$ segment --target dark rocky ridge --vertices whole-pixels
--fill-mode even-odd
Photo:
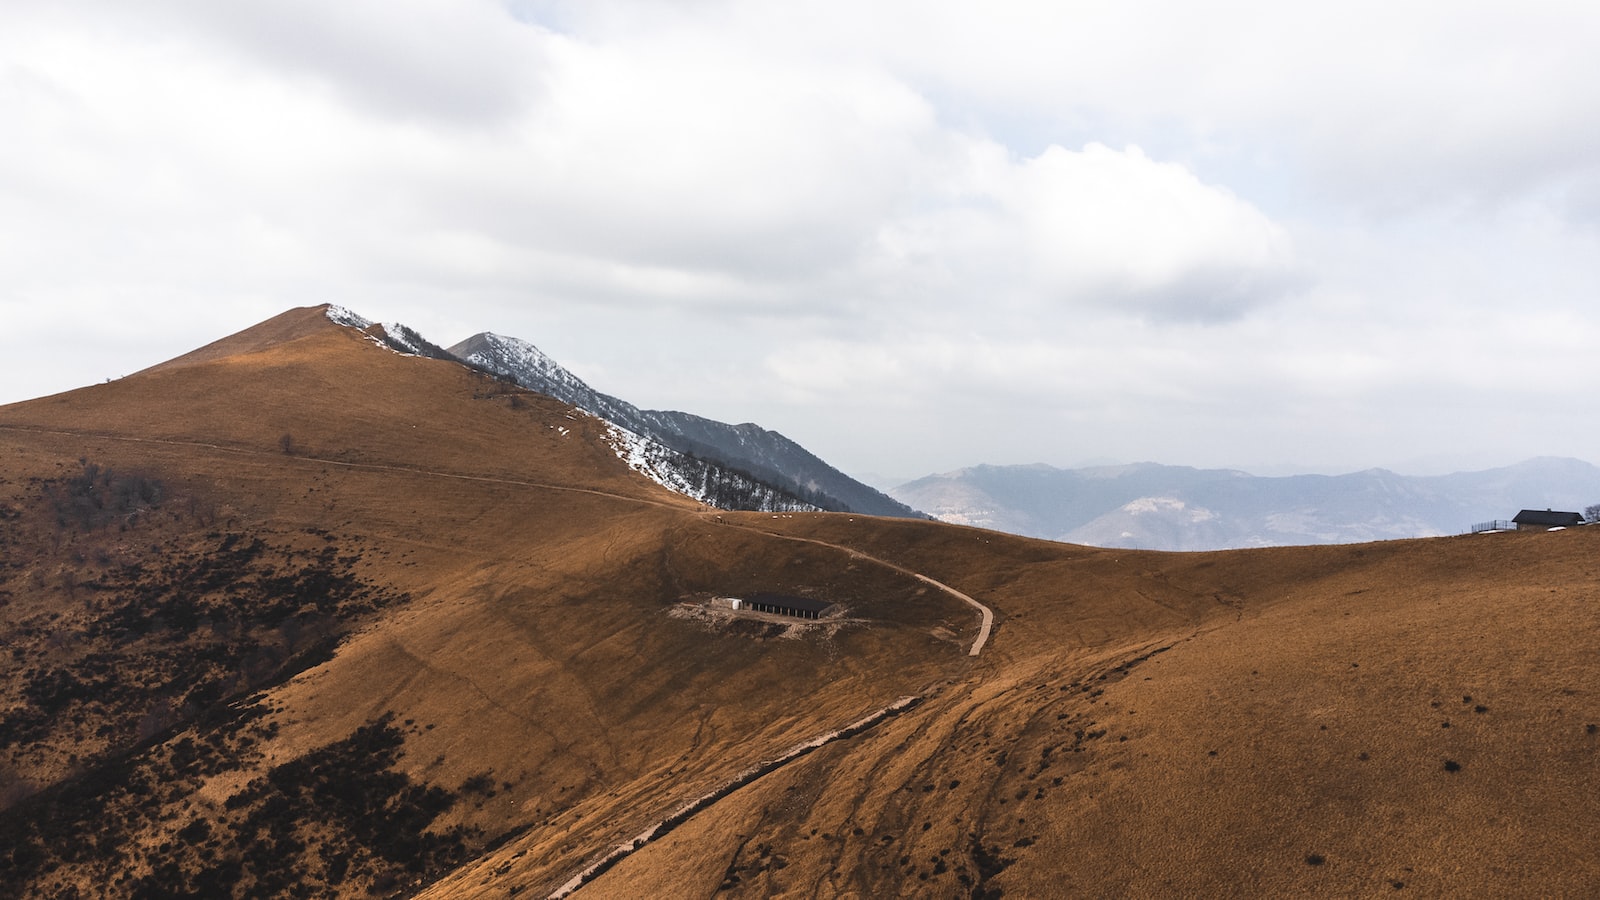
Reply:
[[[447,349],[467,364],[514,379],[518,385],[555,397],[678,452],[721,465],[773,485],[825,510],[910,518],[923,518],[916,510],[840,472],[786,436],[751,423],[733,425],[678,411],[643,410],[621,399],[596,391],[530,343],[490,333],[479,333]]]

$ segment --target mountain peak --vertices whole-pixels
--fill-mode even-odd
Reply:
[[[471,336],[448,348],[449,352],[461,359],[469,361],[476,357],[491,362],[535,368],[544,373],[561,372],[574,382],[582,383],[550,356],[527,340],[486,331]]]
[[[345,326],[364,328],[371,325],[347,310],[330,304],[291,309],[248,328],[151,367],[143,371],[158,371],[206,363],[232,356],[256,352]],[[365,323],[359,326],[353,324],[356,319]],[[345,319],[335,318],[335,311]]]
[[[617,421],[616,415],[628,420],[637,415],[637,409],[619,400],[600,394],[532,343],[521,339],[485,331],[474,335],[448,348],[448,352],[469,365],[512,378],[523,386],[549,395],[636,431],[628,421]]]

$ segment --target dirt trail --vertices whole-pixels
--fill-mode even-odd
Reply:
[[[980,613],[981,619],[980,629],[968,655],[974,657],[979,656],[991,633],[993,622],[993,613],[990,608],[968,595],[930,577],[886,560],[872,556],[854,548],[817,539],[785,534],[732,522],[722,523],[758,532],[764,535],[821,546],[847,553],[852,558],[874,563],[921,581],[956,598],[973,607]]]
[[[977,636],[969,652],[969,656],[977,657],[988,640],[993,625],[993,613],[991,609],[968,595],[945,584],[920,573],[912,573],[916,578],[953,596],[976,608],[981,616],[981,625]]]
[[[583,869],[549,895],[549,900],[561,900],[601,875],[624,858],[654,840],[663,836],[694,815],[738,790],[827,744],[852,737],[916,705],[922,699],[917,696],[907,696],[850,724],[793,747],[778,757],[750,769],[712,791],[686,803],[670,815],[646,828],[630,842],[618,844],[600,858]]]

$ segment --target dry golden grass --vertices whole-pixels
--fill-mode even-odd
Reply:
[[[182,359],[111,384],[0,409],[0,483],[20,510],[34,478],[58,478],[81,458],[160,477],[187,506],[119,537],[78,534],[6,575],[12,619],[57,604],[68,620],[87,613],[26,573],[91,546],[224,530],[309,541],[305,529],[325,529],[361,577],[412,599],[358,620],[333,657],[263,694],[273,730],[257,759],[161,803],[215,812],[255,774],[340,740],[389,712],[406,733],[400,771],[458,797],[431,828],[476,827],[460,867],[376,886],[437,896],[546,895],[607,848],[758,762],[912,693],[924,703],[861,734],[826,746],[733,792],[584,886],[578,896],[841,896],[1590,895],[1600,892],[1600,868],[1586,843],[1600,828],[1597,794],[1600,530],[1184,555],[1095,550],[930,523],[840,515],[711,514],[632,475],[603,443],[600,426],[550,399],[505,388],[453,364],[400,356],[302,310]],[[791,640],[669,616],[679,599],[765,589],[839,599],[864,623]],[[981,658],[965,656],[978,624],[973,610],[872,558],[937,578],[993,607],[997,628]],[[115,864],[93,860],[58,870],[40,885],[102,887]],[[71,777],[63,758],[19,756],[10,764],[35,787]],[[364,895],[376,882],[352,878],[334,892]],[[128,839],[159,843],[181,820]]]

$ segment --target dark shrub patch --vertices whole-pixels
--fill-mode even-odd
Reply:
[[[197,544],[152,547],[152,561],[124,566],[103,575],[94,586],[99,599],[95,614],[80,628],[81,651],[28,674],[18,685],[25,704],[0,715],[0,748],[51,740],[61,744],[93,735],[110,738],[113,750],[128,748],[203,717],[217,714],[230,700],[287,678],[330,656],[341,635],[362,616],[408,598],[361,582],[349,569],[358,557],[339,557],[333,545],[311,553],[270,546],[263,539],[235,534],[214,534]],[[52,629],[47,622],[29,620],[0,635],[0,642],[46,651]]]
[[[74,605],[70,622],[54,612],[0,623],[0,650],[16,662],[0,700],[0,753],[42,745],[74,767],[66,780],[11,799],[0,821],[0,896],[53,896],[51,883],[95,884],[114,897],[320,896],[326,887],[356,895],[381,882],[413,884],[456,864],[477,834],[433,829],[432,822],[457,799],[441,787],[416,784],[394,767],[403,737],[386,720],[357,731],[347,739],[275,768],[214,809],[187,803],[204,779],[221,773],[259,771],[260,743],[276,734],[265,709],[240,699],[328,658],[348,631],[377,609],[406,601],[405,595],[365,583],[354,574],[355,555],[342,555],[330,539],[309,544],[303,536],[218,533],[172,539],[127,540],[117,559],[144,558],[127,565],[99,559],[100,570],[73,576],[82,603]],[[41,490],[39,511],[83,532],[101,525],[130,527],[161,502],[159,485],[86,466],[84,475]],[[488,777],[471,784],[493,794]]]
[[[246,869],[253,878],[256,893],[280,895],[316,875],[345,881],[359,862],[360,874],[377,881],[403,874],[436,874],[465,857],[465,832],[459,827],[440,834],[426,831],[433,821],[455,803],[455,796],[440,788],[417,785],[404,773],[394,770],[405,736],[385,718],[356,730],[349,738],[273,768],[265,776],[250,783],[229,803],[245,811],[235,826]],[[307,823],[333,824],[336,834],[317,847],[322,865],[312,866],[310,850],[300,839]]]
[[[119,474],[110,469],[85,460],[80,474],[45,485],[45,491],[51,502],[58,527],[97,530],[119,519],[125,523],[160,505],[165,491],[161,481],[139,474]]]

